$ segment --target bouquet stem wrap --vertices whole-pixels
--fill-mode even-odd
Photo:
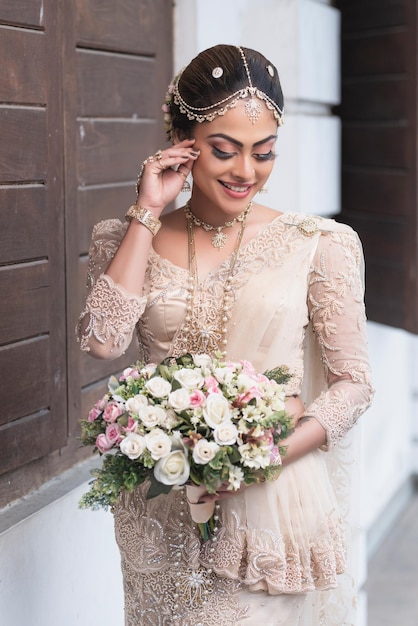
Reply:
[[[189,505],[191,516],[194,522],[201,524],[209,521],[213,515],[215,510],[215,501],[204,502],[200,503],[199,500],[202,495],[207,494],[207,488],[203,485],[186,485],[186,494]]]

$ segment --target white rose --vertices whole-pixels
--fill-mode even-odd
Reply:
[[[150,363],[144,367],[140,370],[140,374],[145,378],[150,378],[155,372],[157,368],[156,364]]]
[[[174,391],[169,394],[168,403],[175,411],[180,412],[190,407],[190,392],[185,388],[183,387]]]
[[[218,425],[214,430],[213,436],[216,443],[220,445],[232,445],[237,442],[238,432],[237,427],[231,422],[225,422]]]
[[[145,442],[145,438],[139,434],[133,433],[128,433],[126,437],[122,440],[120,444],[120,448],[121,452],[133,460],[138,458],[142,454],[146,447]]]
[[[171,390],[171,384],[166,380],[160,376],[156,376],[147,381],[145,385],[148,390],[154,397],[162,398],[168,396]]]
[[[146,428],[153,428],[161,423],[165,418],[165,411],[160,406],[156,405],[150,405],[141,408],[138,414],[139,418]]]
[[[154,476],[158,482],[168,485],[181,485],[187,482],[190,474],[190,466],[186,455],[183,450],[174,450],[157,462],[154,468]]]
[[[207,368],[206,369],[211,367],[212,363],[212,361],[211,357],[207,354],[196,354],[192,356],[194,364],[198,367],[205,368]]]
[[[164,411],[164,417],[160,419],[159,425],[168,430],[172,429],[179,423],[179,419],[173,409],[168,409]]]
[[[204,380],[200,369],[192,369],[182,368],[174,373],[174,378],[185,388],[189,390],[196,389],[202,387]]]
[[[138,394],[127,400],[125,406],[127,411],[135,414],[139,414],[139,412],[143,407],[148,406],[148,402],[147,397],[141,394]]]
[[[208,395],[205,406],[203,408],[203,416],[206,423],[209,427],[214,428],[223,422],[230,421],[231,415],[230,407],[228,401],[223,395],[217,393],[213,393]]]
[[[145,438],[146,446],[150,452],[153,459],[158,461],[160,459],[166,456],[170,453],[171,449],[171,441],[169,436],[160,429],[155,429],[143,437]]]
[[[200,439],[195,446],[193,452],[193,460],[198,464],[206,464],[213,459],[220,447],[214,442],[210,442],[205,439]]]
[[[215,368],[214,373],[215,378],[217,379],[219,383],[224,384],[229,384],[233,378],[234,376],[234,371],[231,369],[227,367],[221,367],[219,368]]]
[[[249,444],[244,444],[238,447],[241,457],[241,461],[242,465],[250,468],[257,469],[265,468],[270,465],[270,449],[267,447],[259,447]]]

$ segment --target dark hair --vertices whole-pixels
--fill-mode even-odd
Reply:
[[[248,78],[245,66],[238,46],[220,44],[203,51],[197,55],[181,73],[178,84],[178,91],[190,107],[207,107],[227,98],[239,90],[248,87]],[[283,111],[283,95],[277,70],[273,64],[259,52],[249,48],[241,47],[246,57],[252,85],[268,96],[279,108]],[[173,131],[190,138],[196,121],[188,119],[187,115],[181,112],[179,106],[172,100],[170,106],[171,121]],[[218,78],[213,77],[212,72],[217,66],[223,70],[223,74]]]

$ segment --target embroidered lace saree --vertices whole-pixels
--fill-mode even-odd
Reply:
[[[249,359],[260,372],[286,363],[292,374],[286,393],[302,395],[307,414],[317,419],[327,431],[327,446],[284,468],[277,481],[258,484],[220,503],[217,538],[204,543],[191,519],[183,488],[149,501],[145,499],[146,486],[123,496],[114,511],[116,537],[121,554],[124,581],[126,626],[254,626],[263,620],[266,625],[301,626],[352,626],[354,585],[346,567],[347,531],[347,509],[350,496],[350,465],[352,461],[349,430],[371,402],[372,390],[369,374],[361,273],[362,255],[358,237],[350,228],[330,220],[315,217],[318,228],[309,234],[304,227],[305,216],[284,212],[242,247],[232,278],[233,310],[228,326],[228,359]],[[118,356],[129,344],[136,329],[140,359],[155,363],[170,355],[178,355],[189,350],[182,328],[186,306],[188,271],[174,265],[151,250],[142,298],[125,292],[104,273],[127,227],[116,219],[96,225],[90,250],[89,293],[78,329],[82,349],[94,349],[103,356]],[[197,298],[203,327],[214,319],[228,268],[228,259],[200,282]]]

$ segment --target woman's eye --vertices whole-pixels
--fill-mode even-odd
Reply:
[[[276,154],[271,150],[267,153],[258,153],[254,155],[257,160],[263,161],[267,161],[274,160],[276,156]]]
[[[223,151],[218,148],[214,146],[213,145],[212,152],[214,155],[216,157],[220,159],[228,159],[235,155],[232,153]]]

